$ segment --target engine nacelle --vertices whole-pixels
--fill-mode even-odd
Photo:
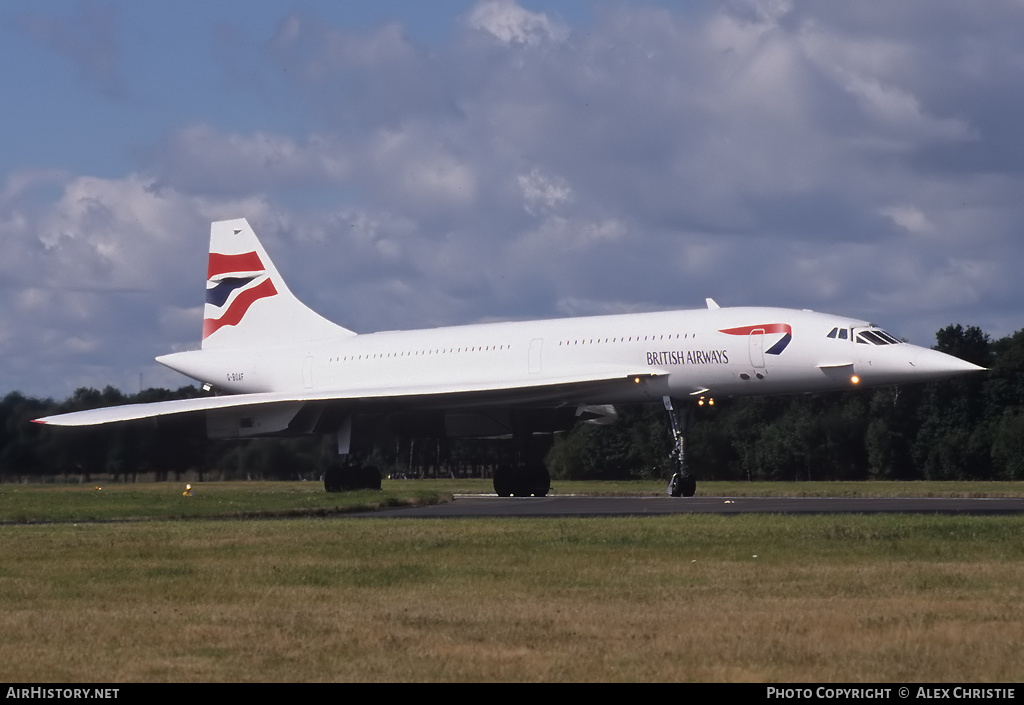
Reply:
[[[613,405],[588,405],[578,407],[576,413],[577,420],[587,423],[597,425],[610,425],[616,422],[618,418],[617,411]]]
[[[207,434],[208,438],[215,439],[244,438],[280,434],[289,430],[289,424],[303,406],[302,402],[281,404],[241,410],[229,409],[210,411],[206,414]]]

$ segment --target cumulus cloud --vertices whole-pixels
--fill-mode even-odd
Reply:
[[[920,234],[928,232],[934,229],[934,227],[925,214],[913,206],[905,205],[903,206],[892,206],[881,209],[881,213],[889,217],[898,225],[911,233]]]
[[[120,179],[64,176],[59,185],[59,195],[50,206],[13,214],[22,204],[16,199],[0,199],[0,282],[6,304],[0,311],[0,327],[11,334],[0,343],[11,360],[0,373],[0,388],[24,389],[23,381],[46,380],[45,392],[67,394],[76,386],[95,383],[67,373],[68,366],[109,375],[99,386],[111,383],[133,390],[140,370],[166,384],[181,384],[180,378],[162,371],[152,357],[182,342],[182,318],[161,315],[166,306],[196,309],[201,302],[209,222],[243,212],[259,220],[266,207],[250,199],[222,200],[185,195],[170,189],[157,189],[146,178],[133,174]],[[190,343],[198,342],[200,317],[191,322]],[[53,187],[55,177],[49,175],[46,181]]]
[[[175,131],[158,151],[150,167],[161,181],[178,189],[199,193],[232,194],[246,194],[270,189],[341,183],[348,176],[350,158],[331,136],[309,135],[301,139],[263,132],[245,134],[221,133],[206,125],[196,124]]]
[[[517,181],[522,192],[523,200],[523,206],[527,213],[535,215],[543,211],[551,211],[561,204],[570,201],[572,197],[572,190],[564,178],[543,173],[540,169],[534,168],[529,173],[518,175]]]
[[[533,13],[521,7],[512,0],[486,0],[477,4],[469,13],[468,24],[474,29],[482,31],[507,44],[516,44],[531,45],[550,40],[561,41],[567,38],[569,32],[567,28],[552,20],[545,13]]]

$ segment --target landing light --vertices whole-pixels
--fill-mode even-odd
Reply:
[[[852,375],[850,379],[851,383],[855,385],[859,384],[860,380],[859,376],[855,375]]]

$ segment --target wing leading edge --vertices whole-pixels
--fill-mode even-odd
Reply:
[[[195,398],[108,407],[61,414],[35,419],[36,423],[66,427],[88,426],[207,411],[267,408],[276,405],[312,402],[349,402],[370,405],[381,402],[392,406],[406,403],[428,408],[458,408],[465,405],[481,406],[542,404],[551,405],[586,403],[590,397],[600,398],[609,394],[632,392],[645,393],[653,398],[660,398],[663,392],[657,382],[666,376],[645,372],[637,374],[591,374],[548,379],[543,382],[527,386],[514,382],[503,384],[491,382],[466,383],[457,386],[419,385],[400,387],[352,389],[341,391],[290,392],[271,392]]]

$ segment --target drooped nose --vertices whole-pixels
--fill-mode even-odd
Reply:
[[[972,372],[983,371],[987,369],[948,354],[933,350],[922,348],[911,362],[915,375],[919,379],[937,380],[961,375]]]

